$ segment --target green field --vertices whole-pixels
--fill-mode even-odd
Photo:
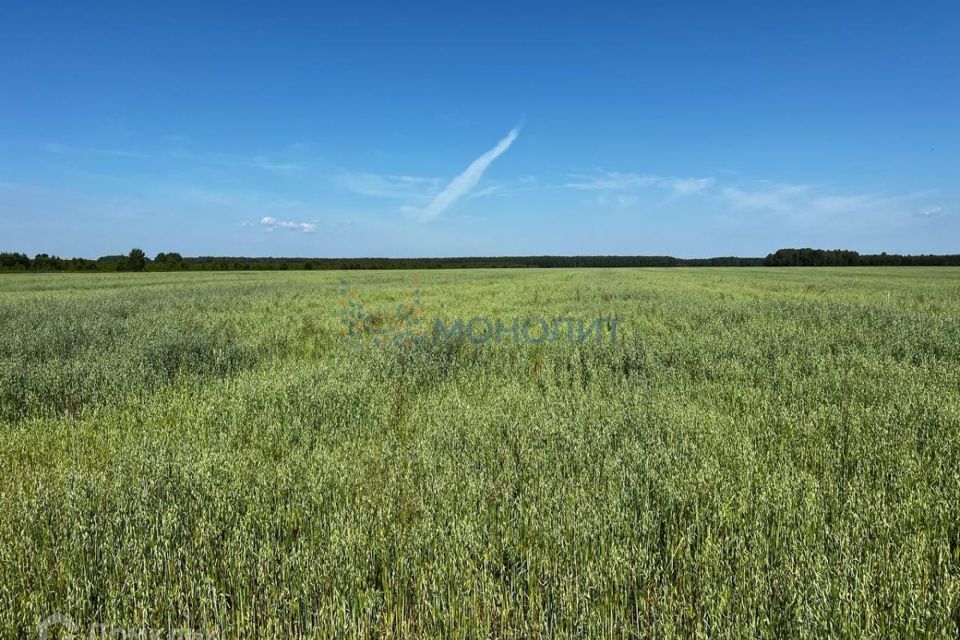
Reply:
[[[664,269],[214,273],[0,276],[0,638],[36,637],[39,621],[56,612],[80,624],[216,631],[220,637],[943,637],[960,635],[960,268]],[[473,318],[623,318],[615,340],[486,341],[431,338],[433,323]],[[340,277],[376,317],[386,317],[419,278],[424,341],[359,348],[340,341]]]

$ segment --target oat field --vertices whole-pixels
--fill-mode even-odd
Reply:
[[[84,638],[90,629],[155,629],[156,637],[477,638],[736,638],[957,637],[960,632],[960,268],[710,269],[660,269],[205,273],[0,276],[0,638],[36,637],[48,615],[68,616]],[[471,340],[450,330],[456,320],[620,317],[615,339]],[[342,335],[342,278],[372,318],[386,318],[420,280],[417,309],[424,338],[411,344],[346,344]]]

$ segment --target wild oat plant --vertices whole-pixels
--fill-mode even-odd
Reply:
[[[80,630],[161,629],[174,638],[201,631],[222,638],[692,638],[958,637],[960,627],[960,269],[850,269],[497,270],[323,273],[313,272],[0,276],[0,638],[36,637],[48,615],[68,616]],[[433,330],[477,315],[492,319],[622,317],[616,340],[488,340],[481,343]],[[417,281],[423,339],[343,344],[342,279],[364,303],[363,318],[391,317]]]

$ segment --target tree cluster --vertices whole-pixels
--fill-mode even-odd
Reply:
[[[885,253],[870,255],[862,255],[855,251],[845,250],[827,250],[807,248],[799,249],[781,249],[768,255],[763,261],[764,266],[780,267],[785,266],[960,266],[960,255],[902,255]]]

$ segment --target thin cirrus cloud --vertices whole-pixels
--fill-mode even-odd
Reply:
[[[269,216],[261,217],[260,223],[268,231],[273,231],[278,229],[282,230],[297,231],[305,233],[313,233],[316,229],[316,224],[312,223],[302,223],[277,219]]]
[[[157,151],[152,156],[142,152],[120,149],[74,146],[58,143],[46,143],[41,147],[45,152],[62,156],[109,156],[130,159],[154,159],[161,161],[192,159],[196,161],[229,167],[258,169],[267,172],[282,173],[305,172],[311,168],[307,165],[285,161],[278,161],[264,155],[245,155],[210,153],[196,153],[188,149],[168,149]],[[180,136],[164,136],[165,141],[179,140],[182,145],[190,139]]]
[[[798,217],[809,221],[818,216],[836,218],[863,216],[894,216],[901,217],[917,205],[938,195],[938,190],[930,190],[892,195],[873,193],[843,194],[827,191],[823,186],[803,184],[763,183],[753,187],[736,186],[723,188],[720,195],[733,209],[743,211],[770,212]],[[916,214],[922,217],[931,217],[940,213],[943,207],[929,206]]]
[[[812,189],[809,185],[783,184],[763,184],[758,187],[749,188],[745,187],[727,187],[723,189],[722,194],[725,200],[736,209],[749,210],[768,210],[780,212],[785,212],[795,209],[801,203],[806,201]]]
[[[232,155],[218,154],[211,157],[211,161],[228,166],[233,166],[257,169],[269,172],[276,172],[283,173],[308,171],[309,167],[307,165],[291,162],[278,161],[263,155]]]
[[[141,153],[118,149],[79,147],[75,147],[58,143],[48,143],[42,145],[42,149],[49,153],[62,155],[75,154],[84,154],[106,156],[110,156],[133,159],[144,159],[149,156]]]
[[[667,190],[674,196],[687,196],[699,193],[713,186],[716,182],[714,178],[707,177],[701,178],[683,178],[625,172],[608,172],[594,175],[573,174],[569,177],[573,180],[562,185],[566,188],[583,191],[597,191],[613,200],[624,200],[613,195],[654,187]]]
[[[345,172],[333,177],[335,182],[352,193],[369,197],[405,200],[420,200],[425,202],[436,195],[442,185],[442,181],[436,178],[400,175],[383,175],[371,173],[353,173]]]
[[[296,163],[286,162],[279,162],[271,160],[264,156],[255,156],[245,159],[247,166],[268,171],[284,172],[303,171],[309,168],[304,165]]]
[[[668,185],[673,191],[675,195],[682,196],[690,195],[704,191],[715,184],[715,179],[711,178],[674,178],[669,180]]]
[[[461,174],[456,177],[441,191],[434,198],[425,208],[418,210],[413,210],[418,214],[421,221],[428,221],[436,218],[473,190],[482,178],[485,172],[494,161],[509,149],[519,134],[519,127],[515,127],[492,148],[473,161]]]
[[[927,219],[941,215],[943,207],[930,205],[917,211],[916,206],[938,196],[937,189],[903,194],[861,193],[837,193],[823,185],[780,183],[765,181],[729,185],[720,183],[714,178],[686,178],[627,172],[607,172],[595,174],[570,174],[570,181],[559,185],[563,188],[596,193],[591,205],[635,208],[641,203],[639,195],[646,190],[667,190],[671,200],[696,194],[715,211],[731,219],[735,215],[746,221],[743,215],[771,213],[796,221],[819,220],[824,223],[860,222],[901,219],[913,208],[916,212],[914,216]]]

